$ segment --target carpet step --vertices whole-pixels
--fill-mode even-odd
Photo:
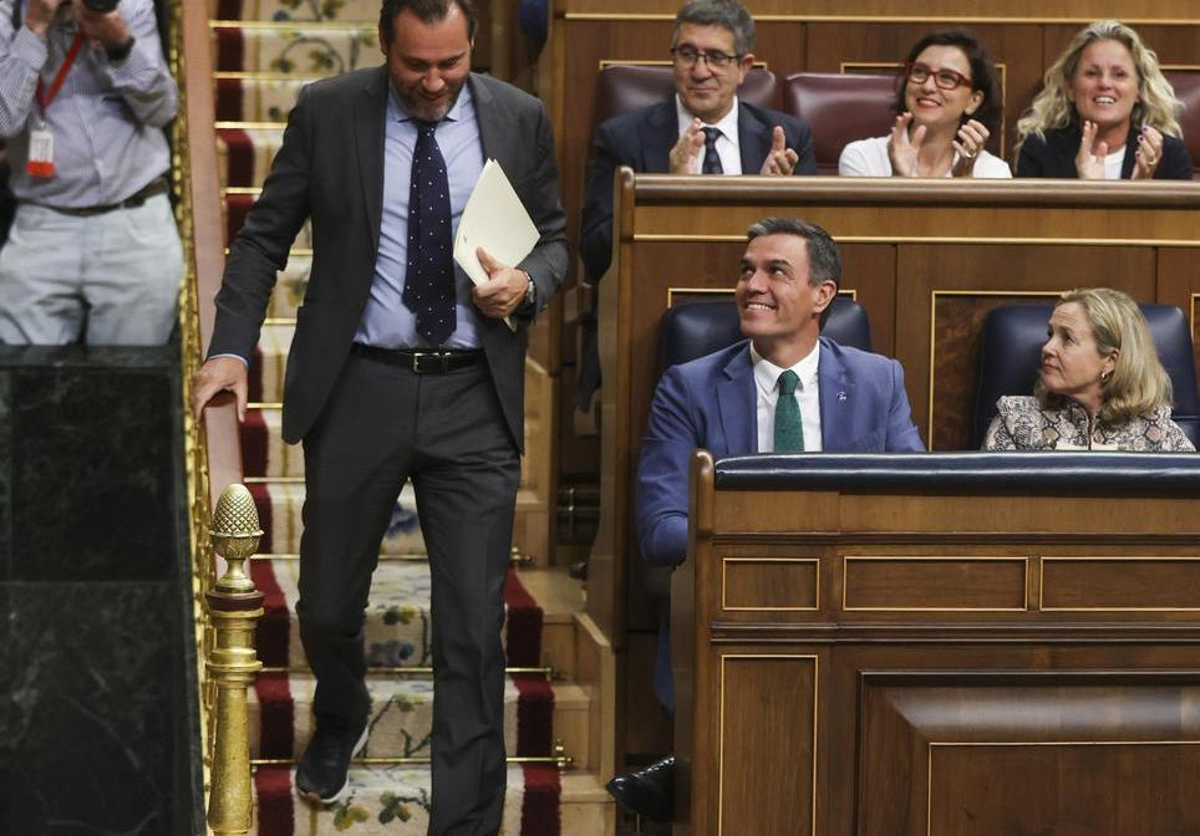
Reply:
[[[346,21],[300,23],[284,21],[261,21],[245,25],[227,25],[227,21],[221,21],[211,27],[217,72],[240,72],[329,76],[383,63],[383,57],[378,45],[377,11],[375,21],[368,23]]]
[[[258,767],[254,776],[256,802],[255,833],[259,836],[290,836],[296,833],[314,836],[424,836],[428,828],[431,785],[429,769],[406,766],[377,766],[351,768],[349,795],[343,801],[328,808],[316,808],[298,797],[294,790],[294,771],[289,767]],[[514,836],[525,834],[541,836],[590,836],[604,831],[561,829],[559,801],[565,802],[560,775],[554,767],[522,765],[509,767],[501,835]]]
[[[425,561],[382,560],[374,575],[364,623],[364,644],[368,666],[385,668],[404,667],[429,668],[432,664],[432,620],[430,606],[430,571]],[[299,561],[294,560],[254,561],[250,573],[259,590],[265,593],[264,608],[266,612],[258,627],[257,640],[258,656],[265,666],[295,671],[308,668],[296,620],[297,584]],[[507,594],[508,613],[503,639],[506,643],[509,667],[536,667],[540,659],[541,612],[510,572]],[[512,645],[509,649],[509,633],[515,628]]]
[[[570,680],[577,676],[575,614],[583,609],[583,595],[578,581],[571,579],[564,568],[511,570],[506,585],[507,617],[504,638],[510,667],[553,667],[558,677]],[[383,559],[374,573],[364,629],[368,665],[375,667],[431,667],[431,614],[429,608],[429,566],[424,561]],[[295,559],[253,560],[250,571],[258,589],[266,594],[266,614],[259,626],[257,644],[259,659],[268,667],[299,671],[308,667],[295,620],[299,563]]]
[[[300,481],[275,481],[249,484],[249,489],[255,501],[264,535],[259,550],[261,554],[298,554],[303,527],[302,512],[306,486]],[[380,553],[390,555],[424,555],[426,551],[417,516],[415,495],[411,483],[406,483],[399,496],[381,546]],[[270,444],[268,435],[261,438],[263,447],[260,451],[253,435],[243,442],[243,459],[256,464],[254,470],[262,470],[266,464],[260,460],[270,448],[276,470],[286,472],[291,468],[296,477],[303,473],[303,454],[300,445]],[[251,412],[246,433],[263,428],[267,410]],[[275,410],[272,417],[277,420],[279,413]],[[247,466],[247,476],[252,471]]]
[[[219,182],[222,187],[261,187],[269,172],[272,161],[282,142],[283,130],[252,123],[228,122],[222,121],[217,129],[218,165]]]
[[[379,0],[305,0],[299,2],[295,0],[207,0],[209,19],[235,19],[244,21],[313,20],[333,20],[371,23],[378,20]]]
[[[551,756],[556,742],[561,740],[565,753],[574,759],[574,767],[587,769],[590,695],[587,690],[571,682],[552,683],[533,675],[508,676],[505,693],[504,727],[507,752],[519,756]],[[388,759],[428,757],[432,717],[433,683],[430,679],[368,674],[367,681],[372,707],[368,742],[362,758]],[[312,701],[316,682],[310,673],[261,674],[248,697],[251,758],[295,759],[304,751],[312,731]]]

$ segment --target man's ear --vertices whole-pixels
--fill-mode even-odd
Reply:
[[[837,294],[837,286],[835,282],[827,279],[817,286],[817,298],[814,307],[814,313],[818,316],[824,312],[832,303]]]
[[[755,57],[751,52],[741,57],[738,63],[739,83],[744,82],[746,76],[754,64]]]

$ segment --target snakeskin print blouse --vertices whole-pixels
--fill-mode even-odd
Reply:
[[[1147,452],[1194,451],[1195,447],[1172,418],[1170,407],[1161,407],[1150,415],[1139,416],[1118,427],[1109,427],[1093,420],[1082,406],[1071,401],[1061,409],[1043,409],[1034,396],[1003,396],[997,402],[998,414],[993,420],[985,437],[983,450],[1115,450]]]

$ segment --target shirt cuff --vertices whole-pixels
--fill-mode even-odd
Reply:
[[[12,41],[10,51],[35,71],[40,72],[48,57],[48,49],[46,43],[27,27],[23,25],[17,32]]]
[[[249,369],[249,361],[240,355],[229,353],[220,353],[211,355],[206,359],[209,360],[225,357],[235,358],[242,362]]]
[[[132,49],[126,57],[118,62],[114,62],[106,57],[109,75],[114,83],[126,88],[136,85],[140,79],[152,79],[156,76],[158,69],[156,60],[146,54],[146,47],[140,39],[135,39]]]

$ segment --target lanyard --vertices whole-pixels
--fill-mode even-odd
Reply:
[[[40,74],[37,82],[36,93],[36,98],[40,108],[42,118],[44,119],[46,111],[58,93],[64,82],[67,74],[74,62],[81,48],[85,38],[84,32],[80,31],[76,36],[64,60],[55,77],[48,94],[44,91]]]

